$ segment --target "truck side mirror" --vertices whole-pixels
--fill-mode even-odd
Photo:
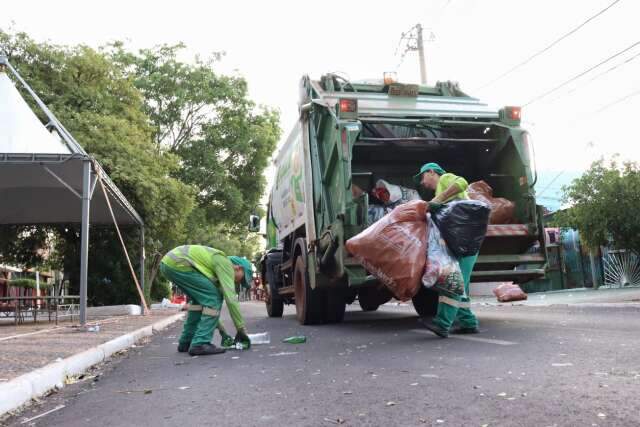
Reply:
[[[250,215],[249,222],[249,226],[248,228],[250,232],[259,232],[260,228],[260,217],[256,215]]]

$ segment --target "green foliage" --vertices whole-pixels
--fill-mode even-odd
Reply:
[[[15,279],[8,282],[8,286],[13,287],[18,287],[26,289],[37,289],[37,284],[36,280],[30,279]],[[39,287],[42,291],[50,288],[51,284],[43,282],[40,282]]]
[[[279,113],[266,108],[257,108],[248,98],[246,81],[242,78],[217,74],[214,69],[215,62],[220,59],[220,53],[205,62],[197,57],[192,65],[182,62],[176,58],[186,46],[180,44],[172,46],[165,45],[132,53],[126,51],[121,43],[114,43],[109,51],[112,59],[130,76],[144,97],[144,109],[150,117],[155,140],[159,150],[166,149],[179,155],[183,167],[174,175],[196,188],[198,206],[204,210],[206,222],[234,226],[245,226],[249,214],[256,208],[265,189],[266,182],[262,174],[280,136]]]
[[[49,236],[46,229],[32,226],[12,225],[0,227],[0,263],[9,264],[16,264],[28,268],[44,264],[43,249],[48,246]]]
[[[6,51],[11,62],[85,149],[100,161],[106,171],[144,219],[148,253],[168,251],[184,239],[186,219],[193,208],[195,189],[171,176],[179,171],[179,159],[175,155],[157,150],[152,138],[153,133],[145,114],[143,98],[131,80],[122,74],[118,66],[114,64],[102,53],[85,46],[65,47],[33,42],[26,34],[11,35],[0,31],[0,50]],[[119,298],[132,302],[138,300],[120,244],[111,229],[91,227],[89,294],[96,291],[95,299],[115,301]],[[40,244],[54,232],[59,263],[71,277],[71,289],[78,290],[78,273],[79,231],[75,225],[49,228],[34,228],[37,232],[24,234],[24,228],[3,228],[3,233],[11,233],[18,238],[2,240],[13,244],[17,248],[6,248],[6,244],[0,245],[0,252],[7,260],[20,265],[36,265],[41,259],[26,260],[17,251],[28,252],[36,243],[30,243],[37,236]],[[134,263],[137,259],[138,230],[124,229],[125,235]],[[118,286],[99,285],[116,282]]]
[[[147,297],[154,298],[166,294],[166,285],[157,278],[160,257],[178,244],[202,242],[230,253],[252,257],[258,250],[260,238],[245,231],[249,214],[256,209],[265,186],[262,174],[279,138],[278,113],[266,108],[257,108],[248,97],[246,80],[237,76],[225,76],[214,72],[214,64],[222,55],[189,63],[177,59],[185,45],[165,46],[129,53],[120,42],[98,50],[85,46],[65,46],[35,42],[27,34],[6,32],[0,29],[0,51],[4,51],[23,77],[85,149],[96,158],[145,221],[147,265]],[[30,267],[43,264],[42,249],[56,248],[47,264],[64,270],[73,294],[79,290],[79,226],[69,224],[50,227],[0,226],[0,262]],[[89,254],[89,300],[95,304],[113,304],[138,301],[138,296],[114,229],[110,227],[91,227]],[[139,230],[126,227],[123,232],[133,264],[139,259]]]
[[[588,171],[563,189],[565,202],[572,206],[568,209],[558,213],[554,222],[562,226],[566,226],[578,229],[581,233],[581,239],[588,247],[593,248],[603,245],[611,244],[618,248],[640,251],[640,220],[636,214],[640,209],[640,166],[634,162],[620,162],[615,158],[607,162],[603,159],[594,162]]]
[[[169,282],[165,280],[157,280],[154,286],[151,290],[150,295],[150,301],[161,301],[165,298],[170,299],[171,297],[171,286]]]

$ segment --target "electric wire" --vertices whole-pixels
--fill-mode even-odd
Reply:
[[[551,89],[533,98],[522,106],[525,107],[530,105],[540,100],[562,88],[574,81],[582,77],[597,68],[612,60],[625,53],[637,46],[640,45],[640,41],[637,41],[632,44],[624,49],[614,54],[585,70],[567,80]]]
[[[543,48],[508,70],[487,83],[475,90],[480,90],[492,85],[503,78],[517,70],[551,49],[559,43],[570,36],[607,11],[622,0],[616,0],[603,9],[583,22],[579,25],[555,40],[550,44]]]

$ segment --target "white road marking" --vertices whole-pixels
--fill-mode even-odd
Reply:
[[[449,338],[480,342],[491,344],[505,346],[516,345],[519,343],[515,342],[495,339],[483,338],[474,336],[464,335],[449,335]],[[414,329],[409,332],[416,332],[414,333],[426,334],[435,336],[433,333],[427,330],[418,329]]]

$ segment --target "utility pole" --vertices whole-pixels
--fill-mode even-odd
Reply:
[[[423,32],[423,28],[421,24],[417,24],[407,32],[403,32],[397,49],[396,50],[396,56],[402,45],[403,41],[406,41],[401,56],[400,62],[396,68],[398,68],[402,63],[407,53],[413,51],[417,51],[419,56],[420,76],[420,82],[423,86],[427,84],[426,66]],[[428,41],[431,42],[435,40],[435,35],[428,29],[430,33]]]
[[[426,70],[425,57],[424,50],[423,31],[421,24],[416,24],[417,38],[417,48],[419,56],[419,60],[421,80],[422,86],[427,84]]]

